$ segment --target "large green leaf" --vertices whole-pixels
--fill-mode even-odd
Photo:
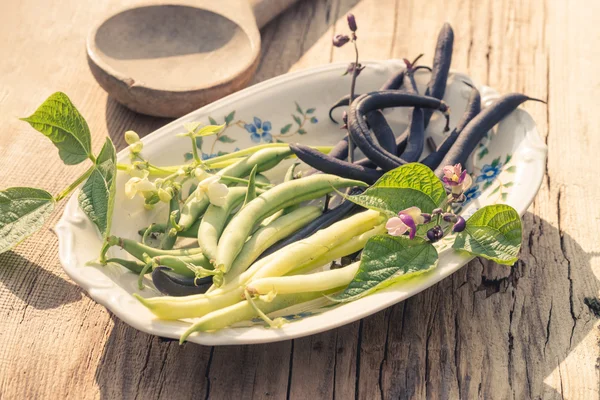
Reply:
[[[465,251],[471,254],[495,261],[500,264],[511,265],[517,261],[522,239],[522,227],[521,220],[517,212],[512,207],[502,204],[497,204],[484,207],[475,212],[467,221],[465,230],[457,235],[453,248],[459,250]]]
[[[333,298],[338,301],[351,301],[394,283],[410,274],[426,271],[437,264],[438,254],[432,243],[418,237],[411,239],[403,236],[399,237],[384,235],[377,235],[370,239],[363,250],[360,267],[356,275],[344,292]]]
[[[41,189],[22,187],[13,187],[0,192],[0,253],[10,250],[28,236],[39,230],[44,223],[46,219],[53,211],[55,206],[55,201],[52,195],[46,191]]]
[[[96,165],[79,193],[78,199],[80,206],[93,223],[97,226],[100,232],[104,235],[109,234],[114,204],[116,173],[116,154],[114,146],[110,138],[107,138],[103,147],[96,160]]]
[[[21,119],[27,122],[34,128],[49,138],[59,150],[59,155],[65,164],[70,165],[78,164],[91,157],[91,136],[87,123],[66,95],[60,92],[56,92],[49,97],[31,116]]]
[[[351,201],[364,207],[382,212],[392,216],[402,210],[412,206],[419,207],[422,212],[430,212],[441,205],[446,198],[446,191],[440,179],[427,167],[419,163],[410,163],[390,171],[385,174],[371,187],[361,194],[347,197]]]

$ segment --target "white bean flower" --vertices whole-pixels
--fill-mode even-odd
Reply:
[[[212,175],[204,179],[199,183],[196,192],[197,196],[207,195],[210,203],[216,206],[221,207],[225,204],[225,199],[228,194],[229,190],[227,186],[219,182],[220,177],[216,175]]]
[[[156,192],[156,185],[152,182],[148,180],[147,176],[142,178],[138,177],[133,177],[125,184],[125,188],[124,190],[125,194],[129,199],[133,199],[139,192],[143,197],[146,192]]]

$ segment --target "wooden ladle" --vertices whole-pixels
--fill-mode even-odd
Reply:
[[[259,29],[297,0],[175,0],[170,2],[146,0],[141,6],[121,11],[104,21],[90,32],[87,41],[88,62],[96,81],[118,102],[135,111],[145,114],[164,117],[178,117],[245,87],[250,81],[258,65],[261,41]]]

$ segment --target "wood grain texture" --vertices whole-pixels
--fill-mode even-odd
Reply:
[[[263,48],[256,82],[296,69],[351,58],[350,49],[333,49],[330,42],[335,30],[345,30],[344,14],[350,10],[357,15],[362,59],[408,57],[425,52],[425,61],[431,59],[437,31],[445,20],[453,25],[456,37],[453,67],[503,92],[520,91],[548,101],[548,105],[526,104],[549,148],[546,176],[540,192],[524,218],[524,245],[520,261],[511,269],[477,259],[425,292],[359,322],[310,337],[269,345],[209,348],[187,343],[184,347],[136,331],[116,319],[69,280],[58,263],[56,239],[51,229],[59,213],[37,234],[13,251],[0,256],[0,397],[4,399],[41,398],[212,398],[375,399],[379,398],[592,399],[600,398],[598,321],[584,299],[598,297],[600,272],[598,232],[600,193],[596,173],[600,168],[600,126],[595,123],[595,105],[600,83],[596,65],[600,60],[600,3],[595,1],[541,0],[431,0],[305,0],[285,12],[262,30]],[[0,186],[35,185],[56,193],[85,169],[85,165],[65,168],[59,162],[53,145],[15,117],[29,115],[51,92],[66,91],[89,122],[96,150],[107,134],[123,149],[122,132],[130,128],[147,135],[168,120],[137,115],[116,104],[97,86],[86,65],[84,43],[88,26],[126,4],[124,0],[42,2],[33,0],[4,3],[0,23]]]

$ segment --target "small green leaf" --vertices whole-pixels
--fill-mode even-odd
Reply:
[[[282,128],[281,128],[280,132],[281,134],[285,134],[288,133],[292,126],[292,124],[288,124],[286,125]]]
[[[0,192],[0,253],[4,253],[14,247],[27,237],[40,229],[44,223],[46,219],[53,211],[56,203],[54,198],[51,194],[44,190],[35,188],[19,187],[13,187]]]
[[[295,122],[300,126],[302,125],[302,122],[301,118],[293,114],[292,115],[292,116]]]
[[[515,184],[512,182],[508,182],[503,185],[506,188],[512,187]]]
[[[516,166],[513,165],[506,169],[507,172],[514,173],[516,170]]]
[[[279,139],[275,139],[275,142],[278,143],[286,143],[286,142]]]
[[[192,152],[187,152],[185,153],[184,154],[184,161],[189,161],[193,159],[193,155]]]
[[[441,180],[427,167],[419,163],[410,163],[390,171],[383,175],[376,183],[361,194],[347,197],[351,201],[362,206],[394,216],[400,211],[412,206],[419,207],[422,212],[430,213],[433,209],[441,206],[447,196]]]
[[[228,126],[233,120],[235,116],[235,110],[231,112],[226,116],[224,118],[225,124]]]
[[[499,185],[489,194],[492,195],[496,193],[500,190],[501,186],[502,185]]]
[[[493,181],[489,181],[489,180],[485,182],[482,188],[482,190],[485,190],[490,187],[493,183]]]
[[[308,110],[307,108],[306,114],[312,114],[314,113],[316,109],[314,108],[309,108]]]
[[[506,201],[508,197],[508,193],[502,193],[501,196],[502,201]]]
[[[218,125],[217,121],[213,118],[210,115],[208,118],[210,124],[213,125]]]
[[[195,133],[196,131],[202,124],[201,122],[190,122],[188,123],[184,123],[183,126],[186,131],[186,135]]]
[[[512,207],[502,204],[496,204],[483,207],[477,211],[467,220],[465,230],[457,235],[453,248],[459,250],[494,261],[500,264],[511,265],[517,261],[522,239],[522,227],[521,220],[517,212]]]
[[[357,299],[374,291],[388,286],[404,278],[409,274],[428,270],[436,265],[438,257],[437,251],[431,243],[417,236],[412,240],[404,236],[398,237],[386,235],[378,235],[371,238],[364,248],[359,269],[353,280],[342,293],[334,297],[334,300],[345,302]]]
[[[203,145],[203,137],[201,136],[197,136],[199,137],[195,137],[195,144],[197,148],[201,150]],[[193,158],[193,154],[191,153],[189,154],[192,154],[192,158]]]
[[[512,158],[512,154],[507,154],[507,156],[506,156],[504,164],[508,164],[511,160]]]
[[[255,198],[256,198],[256,183],[257,165],[255,165],[252,170],[249,176],[248,181],[248,186],[244,202],[242,206],[243,207]]]
[[[299,114],[304,115],[304,113],[302,109],[298,103],[296,102],[295,101],[296,109],[296,110]]]
[[[490,152],[488,150],[487,148],[483,148],[478,154],[478,159],[481,159]]]
[[[498,157],[492,161],[491,166],[494,167],[500,164],[500,157]]]
[[[222,135],[218,137],[217,140],[224,143],[233,143],[237,141],[229,136],[225,135]]]
[[[208,125],[201,128],[195,132],[195,136],[198,137],[214,135],[219,133],[224,129],[226,125],[222,124],[223,125]]]
[[[110,232],[114,205],[116,174],[116,155],[114,145],[108,137],[101,151],[96,160],[96,164],[94,169],[82,187],[78,197],[79,205],[88,217],[98,228],[102,235],[107,236]]]
[[[303,129],[299,129],[297,132],[298,134],[303,135],[307,133],[307,131]]]
[[[220,151],[218,151],[217,154],[217,156],[221,156],[224,155],[229,154],[228,152]]]
[[[59,151],[59,155],[65,164],[70,165],[75,165],[80,163],[88,158],[92,158],[91,147],[91,137],[88,125],[66,94],[60,92],[56,92],[49,97],[31,116],[21,119],[27,122],[34,128],[50,139]]]

